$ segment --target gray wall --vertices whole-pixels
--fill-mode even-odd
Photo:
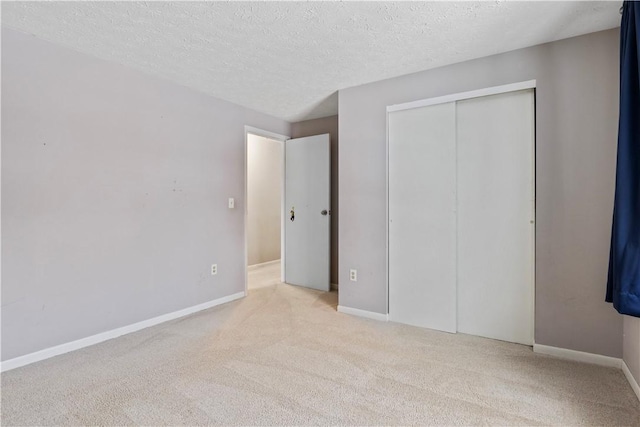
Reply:
[[[331,116],[323,118],[310,120],[294,123],[291,125],[292,133],[292,138],[296,138],[328,133],[330,134],[331,154],[331,251],[330,257],[331,267],[330,279],[332,284],[339,284],[339,180],[338,139],[339,135],[338,130],[338,116]]]
[[[536,314],[535,343],[618,357],[622,357],[622,317],[604,300],[613,200],[618,107],[618,30],[616,29],[474,60],[339,91],[340,179],[340,305],[387,314],[386,225],[386,152],[386,106],[421,99],[527,80],[537,79],[537,150]],[[347,280],[350,268],[358,268],[358,283]]]
[[[261,136],[248,134],[247,157],[248,162],[247,179],[247,203],[248,265],[254,265],[280,259],[281,255],[281,224],[282,204],[283,152],[282,142],[269,139]]]
[[[171,312],[244,290],[244,124],[283,134],[290,134],[289,124],[142,73],[69,50],[12,30],[2,29],[2,360],[8,359]],[[236,197],[236,209],[227,209],[227,197]],[[210,276],[210,264],[218,263],[218,276]]]
[[[623,359],[634,377],[637,383],[640,384],[640,318],[624,316],[623,327]]]

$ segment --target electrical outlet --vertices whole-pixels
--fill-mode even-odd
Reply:
[[[352,281],[356,282],[357,280],[357,270],[355,269],[351,269],[350,272],[350,281]]]
[[[211,275],[216,275],[217,273],[217,264],[212,264],[211,269]]]

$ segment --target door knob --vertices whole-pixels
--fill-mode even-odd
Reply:
[[[326,210],[322,210],[321,213],[321,215],[326,216],[329,212]]]

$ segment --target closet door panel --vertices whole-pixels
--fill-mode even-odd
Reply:
[[[527,90],[461,101],[457,103],[458,186],[458,331],[465,333],[529,345],[533,344],[533,307],[534,227],[532,221],[534,217],[534,92]]]
[[[389,318],[393,321],[450,332],[456,332],[456,279],[455,244],[456,240],[455,193],[456,168],[455,133],[455,103],[449,103],[389,113]]]

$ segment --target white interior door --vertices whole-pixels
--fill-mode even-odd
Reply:
[[[456,131],[455,102],[388,113],[389,151],[389,316],[392,321],[451,332],[456,332],[456,217],[455,213],[456,195]]]
[[[285,141],[285,283],[307,287],[329,292],[330,285],[330,134],[324,134],[309,137],[293,139]]]
[[[534,260],[534,93],[533,89],[459,101],[457,105],[458,191],[458,332],[460,332],[529,345],[533,344],[534,294],[533,276]]]

